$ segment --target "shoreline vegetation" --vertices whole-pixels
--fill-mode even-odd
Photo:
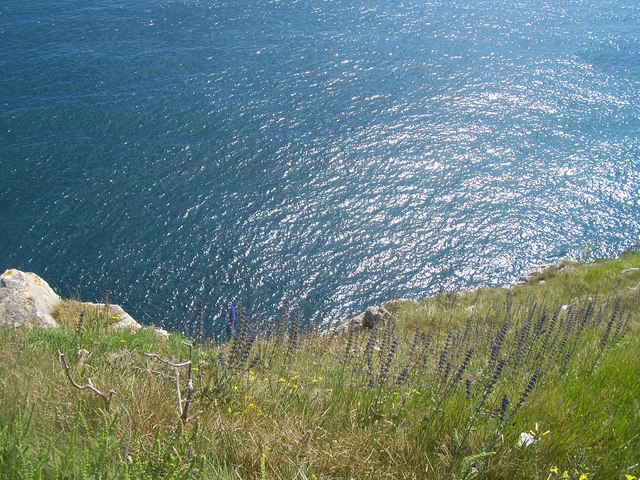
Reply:
[[[565,261],[531,275],[526,283],[507,288],[480,289],[462,293],[450,292],[420,301],[396,301],[385,304],[391,315],[370,328],[354,324],[333,333],[300,330],[304,320],[285,303],[275,324],[262,327],[239,311],[231,310],[222,340],[206,340],[200,309],[189,338],[176,332],[162,338],[149,329],[132,330],[111,328],[114,320],[106,308],[80,312],[74,302],[64,301],[55,316],[60,329],[0,327],[0,477],[10,479],[386,479],[638,479],[640,469],[640,251],[626,251],[617,259],[600,260],[588,265]]]

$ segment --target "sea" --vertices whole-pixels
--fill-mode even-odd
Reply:
[[[37,272],[63,297],[100,301],[107,283],[111,299],[141,322],[178,330],[204,308],[209,332],[220,331],[228,305],[243,306],[251,318],[275,319],[285,297],[309,320],[329,325],[391,298],[423,298],[443,292],[510,285],[532,267],[562,258],[588,261],[637,247],[640,236],[640,3],[636,0],[3,0],[0,4],[0,267]]]

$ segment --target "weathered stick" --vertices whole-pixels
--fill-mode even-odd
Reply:
[[[154,358],[164,364],[175,368],[176,372],[176,389],[178,404],[178,413],[182,422],[185,423],[197,417],[201,412],[197,413],[189,419],[189,408],[193,400],[192,364],[192,354],[193,344],[189,343],[184,343],[189,349],[189,360],[185,362],[177,363],[162,358],[156,354],[150,353],[143,353],[143,355],[149,358]],[[187,367],[187,385],[186,396],[183,401],[180,385],[180,368]]]
[[[168,360],[166,360],[162,358],[158,355],[156,354],[143,352],[143,355],[149,358],[154,358],[161,362],[162,363],[172,367],[178,368],[186,366],[191,365],[191,360],[185,362],[179,363],[174,363]]]
[[[189,362],[187,373],[187,392],[186,397],[184,401],[184,406],[182,409],[180,417],[184,423],[195,418],[203,412],[201,411],[198,412],[190,418],[189,418],[188,414],[189,408],[193,400],[193,390],[194,392],[192,377],[192,353],[193,345],[188,343],[189,351]]]
[[[112,398],[116,393],[112,388],[108,393],[108,395],[106,395],[96,388],[93,384],[91,379],[87,377],[87,383],[83,385],[78,384],[72,377],[68,367],[64,353],[58,350],[58,357],[72,386],[79,390],[83,390],[87,389],[102,398],[105,403],[106,410],[110,412],[110,405]]]

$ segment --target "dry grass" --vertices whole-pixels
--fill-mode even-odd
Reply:
[[[626,254],[620,259],[548,274],[544,284],[523,285],[510,290],[483,290],[394,305],[395,321],[375,332],[359,331],[350,341],[344,336],[307,335],[293,351],[283,338],[251,338],[250,328],[238,331],[233,342],[193,350],[194,411],[203,413],[185,424],[178,416],[176,369],[141,354],[149,351],[176,362],[189,358],[183,338],[175,333],[163,343],[146,329],[134,333],[103,328],[103,312],[85,312],[85,323],[78,329],[78,304],[65,301],[57,313],[63,328],[54,331],[3,329],[0,341],[0,473],[3,478],[239,478],[251,479],[530,478],[561,478],[550,472],[555,465],[574,480],[589,471],[592,478],[623,479],[625,474],[638,476],[640,452],[640,387],[637,380],[640,362],[635,354],[640,347],[638,273],[621,271],[640,266],[638,254]],[[58,349],[66,353],[73,377],[81,384],[89,378],[100,391],[116,390],[110,413],[97,395],[72,388],[56,358]],[[504,370],[487,393],[495,368],[489,360],[506,317],[509,323],[498,355],[506,361]],[[532,431],[540,442],[531,447],[517,448],[519,433]],[[536,370],[544,372],[518,408],[514,408]],[[497,413],[504,395],[511,399],[503,422]],[[186,371],[181,370],[181,393],[186,392]],[[552,322],[554,312],[562,305],[572,305],[569,310],[558,310],[557,323]],[[465,354],[473,347],[469,363],[464,367]]]

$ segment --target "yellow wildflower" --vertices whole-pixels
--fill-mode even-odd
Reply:
[[[588,472],[586,473],[582,473],[579,478],[579,480],[588,480],[589,477],[589,473]]]
[[[625,474],[625,480],[638,480],[636,476],[628,475],[630,474]]]
[[[539,428],[539,423],[535,423],[535,428],[528,433],[533,437],[537,437],[540,436],[540,437],[548,435],[550,432],[550,430],[540,433]]]
[[[232,408],[229,406],[227,409],[228,414],[229,413],[232,413]]]
[[[559,474],[559,470],[557,466],[554,466],[550,468],[550,473],[553,474],[557,474],[555,475]]]
[[[126,340],[124,339],[120,339],[120,343],[126,343]]]
[[[564,470],[566,471],[563,471],[561,478],[564,479],[568,479],[570,478],[568,472],[568,471]]]
[[[253,376],[255,375],[255,371],[251,370],[249,370],[249,375]]]
[[[192,371],[197,372],[199,371],[199,367],[194,367],[193,366]]]

